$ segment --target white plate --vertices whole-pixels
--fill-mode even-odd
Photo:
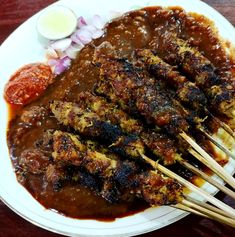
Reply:
[[[36,22],[40,12],[29,19],[10,35],[6,41],[0,46],[0,63],[1,67],[0,74],[0,97],[1,115],[0,132],[1,148],[0,171],[0,195],[3,201],[13,210],[21,216],[34,224],[51,231],[66,235],[81,236],[131,236],[147,232],[161,228],[174,222],[182,218],[188,213],[168,207],[150,208],[140,213],[127,217],[117,219],[113,222],[100,222],[93,220],[79,220],[65,217],[54,212],[46,209],[42,206],[17,182],[9,156],[6,140],[6,132],[8,117],[7,107],[3,97],[3,93],[4,85],[12,74],[20,67],[28,63],[36,62],[45,60],[43,45],[38,40],[36,29]],[[141,0],[129,1],[123,0],[113,1],[101,0],[97,1],[93,0],[63,0],[56,3],[70,7],[79,16],[90,17],[95,14],[99,14],[108,17],[111,11],[127,12],[135,7],[154,6],[182,6],[185,10],[200,13],[213,20],[218,28],[221,35],[226,39],[235,44],[235,32],[233,26],[221,15],[216,11],[204,3],[197,0],[173,0],[169,1],[161,0],[151,0],[153,1]],[[229,172],[233,174],[235,165],[230,162],[226,167]],[[217,189],[212,188],[208,183],[204,187],[211,192],[215,193]]]

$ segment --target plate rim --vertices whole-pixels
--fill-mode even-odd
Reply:
[[[3,198],[3,191],[0,190],[0,199],[12,210],[20,216],[35,225],[47,230],[51,231],[55,233],[67,235],[69,236],[75,233],[72,233],[51,228],[48,226],[46,226],[41,223],[29,218],[15,208]],[[132,236],[141,234],[156,230],[162,228],[175,222],[183,218],[189,214],[190,213],[182,212],[183,213],[177,216],[180,218],[177,218],[171,222],[169,223],[167,222],[164,224],[159,228],[158,226],[156,227],[153,226],[152,228],[145,229],[142,231],[139,230],[135,232],[134,230],[131,234],[124,233],[116,235],[110,234],[105,235],[101,234],[100,235],[94,234],[95,235],[91,234],[88,235],[84,234],[80,234],[78,233],[74,235],[85,236],[115,236],[119,237],[124,236]],[[191,2],[199,3],[204,5],[211,10],[215,12],[213,13],[222,20],[227,22],[226,27],[230,28],[231,26],[233,28],[232,24],[223,16],[218,12],[207,4],[198,0],[191,0]],[[9,39],[15,32],[20,30],[22,26],[28,23],[31,19],[37,15],[39,15],[45,8],[38,12],[28,19],[9,35],[5,40],[0,46],[0,52],[2,51],[1,50],[8,41]],[[62,0],[54,3],[46,7],[47,8],[54,5],[63,5],[64,2],[68,2],[66,0]],[[179,3],[184,2],[178,0]],[[8,154],[8,159],[9,157],[9,152]],[[26,192],[28,192],[27,189]],[[181,4],[176,4],[179,5]],[[229,26],[230,23],[230,27]]]

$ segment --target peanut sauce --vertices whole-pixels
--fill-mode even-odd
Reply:
[[[98,79],[99,71],[91,62],[96,47],[107,41],[117,49],[120,57],[130,58],[134,49],[139,48],[147,48],[149,43],[154,37],[156,29],[160,28],[174,32],[181,38],[189,40],[190,44],[197,47],[218,69],[218,73],[222,76],[231,76],[234,63],[224,49],[224,44],[219,38],[214,28],[213,22],[200,15],[193,13],[188,15],[179,7],[164,9],[160,7],[151,7],[128,13],[108,24],[104,36],[85,46],[74,61],[70,69],[55,79],[54,83],[49,86],[44,93],[36,100],[24,107],[15,109],[10,106],[10,118],[8,134],[8,144],[12,161],[17,172],[19,164],[19,157],[22,152],[27,149],[33,148],[38,138],[42,137],[43,132],[48,129],[59,129],[64,128],[48,113],[48,102],[54,99],[59,99],[69,101],[76,101],[78,93],[85,91],[92,91],[94,84]],[[141,211],[149,207],[144,201],[126,202],[115,204],[111,204],[96,195],[87,188],[81,185],[68,183],[58,191],[54,191],[51,185],[45,182],[42,175],[38,174],[36,175],[31,174],[27,179],[18,178],[19,182],[45,207],[56,211],[70,217],[85,219],[93,219],[105,221],[111,221],[118,217],[130,215]],[[41,114],[37,114],[29,121],[22,121],[22,114],[35,106],[39,106],[45,109]],[[176,166],[173,170],[177,170],[180,174],[188,179],[197,179],[189,172]]]

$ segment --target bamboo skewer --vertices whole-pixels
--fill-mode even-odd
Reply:
[[[228,125],[221,121],[216,117],[208,110],[205,111],[210,114],[210,115],[214,120],[216,122],[226,131],[229,135],[235,139],[235,133]]]
[[[178,175],[161,165],[156,162],[155,162],[143,154],[140,154],[148,163],[152,165],[152,167],[158,170],[169,177],[175,179],[184,186],[194,192],[206,199],[206,201],[207,201],[221,209],[228,213],[228,214],[231,218],[235,218],[235,210],[229,206],[217,199],[212,196],[203,190],[197,187],[188,181],[184,179]]]
[[[195,174],[211,184],[232,198],[235,199],[235,192],[234,192],[225,186],[221,184],[215,180],[213,179],[208,175],[194,166],[192,165],[181,157],[182,156],[178,156],[176,160],[183,166]],[[195,156],[197,159],[196,154],[202,158],[200,158],[202,161],[203,157],[199,155],[201,154],[196,153],[193,149],[191,153],[191,151],[188,151],[194,156]],[[203,163],[207,166],[209,166],[208,163]]]
[[[224,213],[224,211],[213,206],[209,204],[204,202],[200,202],[195,199],[194,199],[187,197],[186,199],[191,202],[207,209],[217,213],[226,217],[229,217],[225,211]]]
[[[195,203],[191,202],[187,200],[183,200],[182,203],[182,204],[197,210],[198,211],[202,212],[202,213],[212,217],[218,218],[218,220],[229,220],[229,222],[233,225],[231,226],[235,227],[235,220],[226,216],[225,216],[213,211],[214,210],[209,210],[209,209]]]
[[[221,121],[221,125],[223,129],[235,139],[235,132],[226,124],[222,122]]]
[[[208,182],[217,188],[221,191],[223,192],[234,199],[235,199],[235,192],[231,191],[230,189],[225,186],[224,186],[213,179],[208,175],[206,174],[202,171],[198,169],[189,163],[182,159],[177,161],[186,168],[193,172],[194,173]]]
[[[200,128],[199,129],[209,140],[221,150],[227,155],[232,158],[235,159],[235,155],[225,147],[219,143],[210,135],[206,132],[205,133],[204,129]]]
[[[230,226],[234,228],[235,228],[235,220],[224,216],[209,210],[205,208],[185,200],[182,201],[184,202],[173,205],[172,206],[172,207],[196,214],[197,215],[205,217],[219,222]]]
[[[221,166],[206,152],[191,138],[186,134],[183,131],[180,135],[184,138],[183,139],[187,141],[201,156],[196,155],[195,152],[192,152],[192,149],[189,149],[189,152],[195,156],[195,158],[199,159],[202,162],[212,170],[234,189],[235,189],[235,179],[228,173],[224,170],[222,166]]]

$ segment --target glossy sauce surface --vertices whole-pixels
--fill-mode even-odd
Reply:
[[[98,69],[91,63],[96,47],[106,41],[112,44],[118,51],[120,57],[130,58],[134,49],[139,48],[147,48],[150,41],[154,38],[156,30],[160,27],[177,33],[180,38],[188,39],[193,46],[197,46],[202,53],[211,60],[218,69],[219,74],[223,76],[231,76],[231,70],[234,64],[223,48],[213,28],[213,24],[202,16],[195,14],[187,15],[181,8],[174,8],[169,10],[165,10],[160,8],[148,8],[142,10],[131,12],[107,25],[105,35],[101,38],[88,45],[81,51],[69,70],[57,78],[53,84],[49,86],[45,93],[35,101],[23,108],[11,110],[11,120],[9,126],[8,139],[8,143],[13,164],[17,168],[19,162],[18,158],[23,151],[33,147],[38,138],[42,137],[43,132],[48,129],[60,129],[61,127],[54,118],[47,113],[40,115],[40,122],[35,124],[25,124],[20,117],[25,110],[29,110],[33,106],[41,106],[47,109],[49,100],[58,99],[62,99],[70,101],[76,101],[78,93],[82,91],[92,91],[94,85],[98,78]],[[97,196],[88,189],[80,185],[68,184],[59,191],[54,191],[50,184],[44,182],[42,175],[31,175],[25,180],[20,180],[30,193],[45,207],[53,209],[71,217],[82,218],[89,218],[103,220],[112,220],[116,217],[128,215],[144,209],[148,207],[146,203],[139,201],[136,203],[130,203],[110,204],[103,199]],[[193,179],[192,174],[182,171],[186,177]]]

